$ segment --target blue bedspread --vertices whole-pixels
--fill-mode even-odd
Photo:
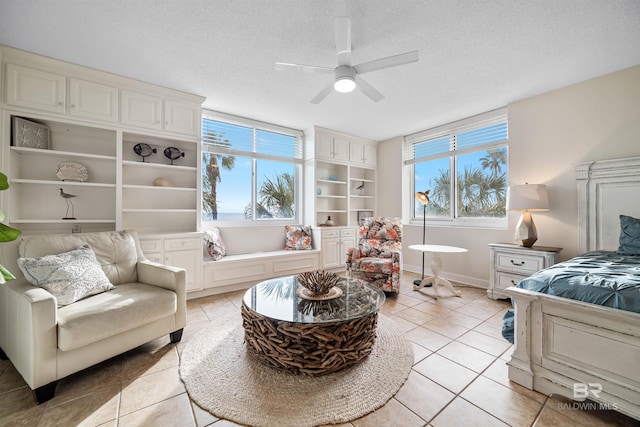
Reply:
[[[519,282],[517,287],[556,296],[629,311],[640,313],[640,256],[619,255],[615,252],[601,251],[593,251],[544,269]],[[506,313],[503,322],[503,337],[513,343],[513,313]]]

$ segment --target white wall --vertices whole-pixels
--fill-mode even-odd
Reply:
[[[548,184],[551,211],[533,213],[539,236],[537,245],[564,247],[559,259],[566,259],[577,255],[577,198],[574,168],[578,162],[625,157],[640,156],[640,65],[631,68],[512,103],[508,106],[509,120],[509,184],[536,183]],[[444,244],[469,248],[469,253],[443,256],[444,268],[449,278],[487,287],[489,276],[489,252],[486,244],[493,242],[511,242],[519,213],[509,213],[509,230],[427,227],[427,242],[433,244]],[[402,181],[402,137],[380,142],[378,156],[378,212],[382,215],[402,216],[402,209],[399,192],[409,192],[407,180]],[[421,243],[422,225],[404,225],[403,258],[406,270],[420,271],[421,254],[407,249],[407,245]]]
[[[378,143],[377,150],[377,184],[376,214],[379,216],[402,216],[402,192],[399,187],[407,180],[402,180],[403,168],[403,164],[402,137],[397,137],[392,139]]]

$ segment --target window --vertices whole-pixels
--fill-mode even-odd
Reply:
[[[277,126],[204,110],[202,122],[202,221],[269,221],[286,220],[288,224],[300,217],[298,201],[302,166],[302,132]]]
[[[506,110],[502,109],[436,128],[417,133],[405,137],[405,167],[410,168],[411,184],[411,220],[422,219],[425,211],[427,220],[435,222],[446,221],[459,224],[480,225],[505,225],[506,213],[505,207],[507,184],[508,126]],[[414,192],[430,190],[429,196],[430,200],[426,207],[413,197]]]

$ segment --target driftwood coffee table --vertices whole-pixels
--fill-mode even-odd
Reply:
[[[301,298],[295,293],[299,285],[295,275],[264,281],[252,287],[245,293],[241,310],[247,351],[268,366],[294,373],[308,375],[321,375],[342,370],[365,359],[371,352],[375,339],[378,311],[386,299],[383,292],[358,279],[344,278],[337,285],[343,292],[341,297],[324,301],[314,301]]]

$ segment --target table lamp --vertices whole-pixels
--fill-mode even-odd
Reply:
[[[508,187],[506,206],[507,211],[521,211],[522,215],[517,223],[514,236],[515,242],[525,247],[532,247],[537,240],[537,231],[530,212],[533,211],[548,211],[549,207],[548,194],[546,185],[540,184],[530,184],[521,185],[512,186]]]
[[[415,195],[416,200],[422,204],[423,204],[423,234],[422,245],[426,244],[426,206],[429,202],[429,196],[430,190],[427,190],[423,192],[416,192]],[[424,270],[425,256],[425,252],[422,252],[422,280],[418,279],[414,280],[414,285],[419,286],[424,278]]]

